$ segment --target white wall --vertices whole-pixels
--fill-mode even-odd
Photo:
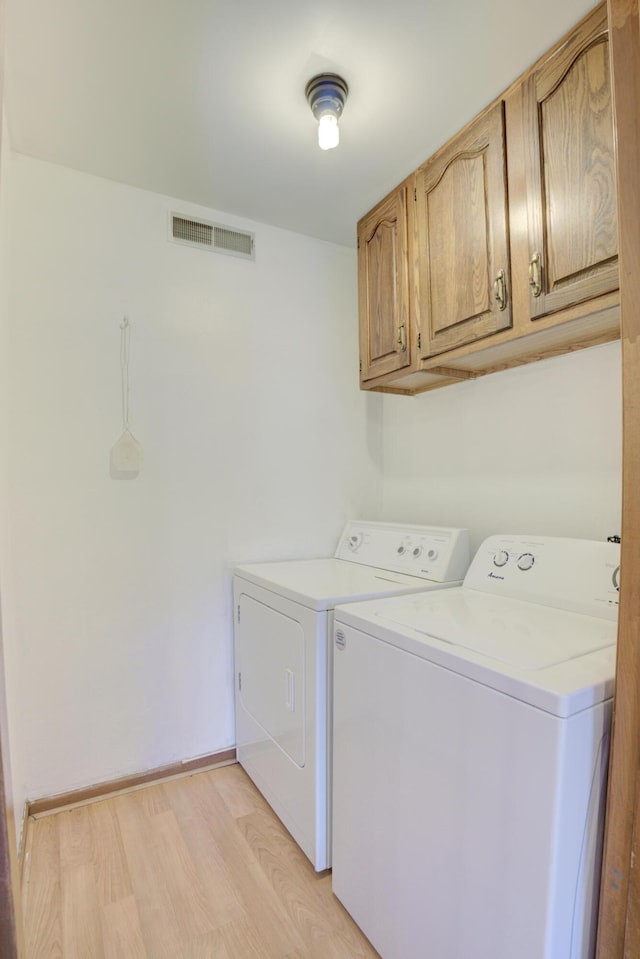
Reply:
[[[499,532],[517,532],[602,539],[621,530],[621,366],[619,341],[454,385],[413,397],[385,396],[383,419],[384,515],[400,520],[422,519],[443,525],[469,526],[474,548],[485,536]]]
[[[9,598],[16,626],[10,638],[15,665],[10,679],[16,735],[16,789],[24,799],[47,795],[224,748],[234,744],[230,572],[235,562],[331,553],[347,516],[377,516],[380,500],[380,398],[358,392],[355,251],[215,213],[14,154],[11,186],[9,502],[12,516],[14,588]],[[172,209],[256,231],[256,263],[168,243],[168,213]],[[121,431],[119,325],[124,311],[131,321],[131,428],[144,450],[144,466],[137,480],[115,482],[109,475],[109,450]]]

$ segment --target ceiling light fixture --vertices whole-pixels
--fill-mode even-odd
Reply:
[[[338,75],[330,73],[314,76],[307,84],[305,91],[305,95],[314,116],[318,122],[318,142],[321,149],[326,150],[336,147],[339,142],[339,131],[338,122],[341,116],[348,93],[347,83]]]

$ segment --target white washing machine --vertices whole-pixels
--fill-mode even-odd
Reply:
[[[460,584],[470,561],[467,530],[353,521],[346,526],[333,558],[244,565],[234,571],[234,618],[236,747],[238,760],[318,871],[330,866],[331,836],[331,725],[333,608],[341,602],[402,594]]]
[[[334,693],[333,890],[384,959],[592,959],[615,662],[619,545],[539,537],[498,536],[486,539],[473,560],[461,588],[341,607],[335,614]]]

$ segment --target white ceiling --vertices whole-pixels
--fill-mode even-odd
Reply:
[[[495,96],[594,5],[588,0],[381,0],[13,0],[6,0],[6,101],[12,150],[226,212],[347,245],[354,245],[356,220]],[[325,70],[341,73],[351,89],[341,124],[341,145],[325,153],[317,147],[315,123],[303,93],[307,80]]]

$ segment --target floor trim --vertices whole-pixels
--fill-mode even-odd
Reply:
[[[164,780],[178,778],[218,766],[236,762],[236,749],[232,748],[215,753],[149,770],[143,773],[135,774],[60,794],[27,802],[27,816],[36,818],[57,812],[62,809],[98,801],[114,794],[129,791]]]

